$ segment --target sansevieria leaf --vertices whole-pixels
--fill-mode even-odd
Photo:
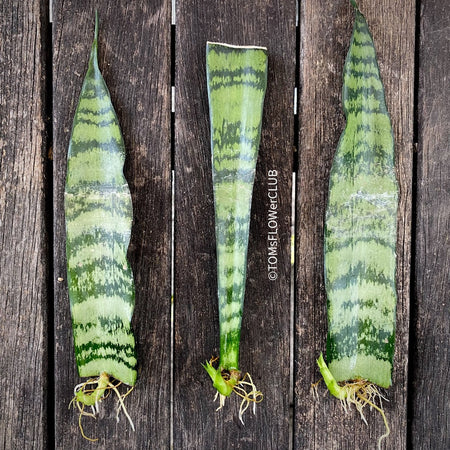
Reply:
[[[395,172],[394,142],[390,118],[386,107],[384,90],[379,71],[373,41],[365,19],[353,1],[355,20],[351,41],[344,68],[343,105],[346,118],[346,127],[340,139],[331,170],[328,203],[325,222],[325,243],[324,254],[328,320],[327,353],[328,369],[321,356],[319,365],[330,392],[342,399],[351,394],[336,382],[347,382],[349,387],[352,382],[361,380],[386,388],[391,385],[391,379],[395,337],[396,293],[396,255],[398,188]],[[356,398],[367,393],[367,388],[353,387],[358,391],[351,393]]]
[[[220,357],[218,370],[208,362],[205,367],[212,379],[215,387],[221,395],[221,401],[238,386],[242,385],[243,378],[239,369],[239,358],[240,336],[245,290],[251,203],[257,158],[261,134],[263,106],[267,82],[267,49],[263,47],[239,46],[217,43],[208,43],[206,54],[207,80],[211,131],[212,172],[214,196],[220,336]],[[251,383],[253,390],[246,398],[251,402],[262,398]]]
[[[74,119],[68,154],[65,199],[67,272],[77,368],[81,377],[100,377],[94,381],[99,384],[92,394],[85,394],[84,386],[77,392],[76,401],[87,405],[95,404],[102,396],[107,386],[112,388],[111,377],[133,387],[136,380],[136,369],[135,342],[130,323],[134,307],[134,282],[127,256],[132,220],[132,204],[129,188],[123,174],[125,151],[123,139],[116,114],[112,105],[108,89],[98,67],[97,52],[98,21],[96,16],[95,37],[92,46],[88,68],[83,84]]]

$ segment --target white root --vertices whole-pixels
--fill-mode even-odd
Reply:
[[[256,415],[256,404],[261,402],[263,399],[263,394],[259,391],[257,389],[250,375],[251,374],[246,373],[242,379],[238,381],[236,385],[233,388],[233,392],[243,399],[240,404],[239,413],[239,419],[244,426],[243,415],[248,408],[251,403],[253,404],[253,414]],[[219,406],[216,411],[220,410],[225,404],[226,396],[221,394],[217,390],[214,399],[215,402],[219,397]],[[246,390],[246,387],[250,387],[250,391]],[[247,377],[249,381],[246,381]]]
[[[93,417],[95,420],[100,412],[100,402],[108,396],[111,391],[115,393],[118,399],[116,419],[119,421],[119,414],[122,409],[128,420],[133,431],[135,431],[134,423],[128,413],[123,400],[126,398],[133,389],[133,387],[128,390],[125,394],[121,395],[117,387],[122,383],[113,384],[106,373],[102,373],[98,378],[88,380],[75,386],[74,391],[74,398],[70,401],[69,408],[72,403],[77,407],[79,414],[79,426],[82,436],[89,441],[97,441],[97,439],[90,438],[85,435],[83,429],[81,422],[82,416]],[[90,406],[92,412],[85,411],[85,406]],[[91,385],[96,385],[96,387],[88,388]],[[95,402],[93,404],[91,399],[95,398]]]

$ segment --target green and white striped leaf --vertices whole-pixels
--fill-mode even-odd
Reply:
[[[383,387],[390,387],[395,337],[396,289],[395,275],[396,265],[396,221],[398,202],[398,187],[395,174],[393,136],[390,118],[386,108],[384,89],[380,76],[373,41],[364,17],[355,5],[355,21],[351,41],[344,68],[343,102],[346,119],[346,127],[341,137],[332,165],[325,225],[325,274],[328,315],[327,360],[329,369],[337,381],[351,380],[363,378]]]
[[[220,333],[220,355],[219,370],[238,370],[241,323],[245,290],[250,213],[255,170],[261,134],[262,113],[267,81],[267,49],[259,47],[246,47],[215,43],[208,43],[206,52],[207,64],[207,80],[210,115],[216,242]]]
[[[98,19],[88,67],[74,119],[68,154],[65,196],[67,272],[77,366],[80,377],[90,377],[105,373],[129,385],[135,385],[136,369],[135,342],[130,323],[134,307],[134,283],[131,269],[126,256],[129,243],[132,218],[132,204],[128,185],[123,174],[125,148],[117,117],[112,105],[108,89],[98,67],[97,50]]]

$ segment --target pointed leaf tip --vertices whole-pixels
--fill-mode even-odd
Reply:
[[[357,10],[359,10],[358,6],[356,2],[356,0],[350,0],[351,3],[353,7]]]
[[[95,24],[94,37],[94,41],[97,41],[98,39],[98,12],[96,8],[95,13]]]

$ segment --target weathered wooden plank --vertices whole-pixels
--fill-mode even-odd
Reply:
[[[417,202],[415,272],[416,280],[414,313],[412,317],[413,357],[411,412],[411,441],[413,448],[450,449],[450,406],[448,394],[450,356],[449,351],[450,326],[449,321],[449,272],[450,268],[449,247],[450,214],[449,183],[450,108],[447,95],[450,89],[450,51],[448,39],[450,24],[450,12],[447,2],[436,0],[421,3],[420,24],[417,170]]]
[[[290,267],[290,211],[293,133],[293,99],[295,64],[295,2],[236,1],[216,2],[184,0],[177,1],[176,22],[176,58],[175,161],[176,211],[174,400],[174,448],[287,448],[289,444],[289,291]],[[218,405],[213,403],[214,391],[211,381],[200,364],[218,353],[219,345],[214,220],[209,123],[205,68],[205,53],[207,40],[242,45],[268,46],[269,67],[268,88],[265,102],[262,135],[252,207],[247,281],[241,347],[241,369],[251,373],[257,386],[265,395],[264,402],[257,406],[256,418],[248,411],[244,417],[245,427],[238,420],[238,398],[230,398],[221,412],[214,412]],[[277,170],[279,250],[276,281],[268,281],[268,170]]]
[[[77,412],[67,409],[74,386],[80,382],[76,372],[65,270],[65,238],[63,208],[63,195],[66,170],[66,157],[72,122],[87,64],[93,33],[95,8],[98,9],[100,22],[99,45],[99,64],[109,89],[123,132],[127,154],[125,173],[133,198],[134,218],[129,258],[134,273],[136,289],[135,311],[132,323],[137,343],[138,365],[138,379],[135,389],[125,401],[136,428],[134,434],[124,416],[116,423],[116,402],[110,398],[102,403],[102,414],[98,421],[82,419],[87,436],[99,438],[101,448],[148,448],[167,448],[169,444],[170,399],[170,243],[171,178],[170,129],[170,5],[165,1],[137,3],[60,1],[54,4],[54,131],[55,263],[56,387],[55,400],[57,448],[84,448],[89,444],[80,435]]]
[[[0,448],[46,448],[47,442],[47,316],[48,274],[49,268],[48,221],[46,217],[47,159],[47,140],[45,132],[46,31],[48,20],[48,9],[37,1],[3,1],[0,7],[0,73],[2,78],[0,90],[0,317],[0,341],[2,345],[2,355],[0,359],[0,372],[2,380],[0,387]]]
[[[301,41],[300,46],[299,147],[299,169],[297,194],[297,297],[296,322],[295,443],[298,448],[375,448],[377,439],[385,430],[380,416],[373,411],[367,413],[368,428],[354,411],[345,415],[338,401],[327,393],[322,384],[318,401],[314,401],[310,393],[310,385],[321,377],[315,361],[321,351],[325,351],[326,329],[326,307],[323,274],[323,225],[331,163],[344,123],[341,101],[343,63],[349,44],[353,19],[352,8],[347,0],[334,2],[302,2],[300,18]],[[389,403],[383,403],[391,428],[391,434],[385,444],[389,448],[406,448],[406,421],[410,259],[411,186],[413,127],[414,0],[386,1],[371,4],[368,0],[358,2],[361,12],[365,15],[373,35],[386,93],[387,106],[392,118],[397,157],[397,175],[400,187],[400,204],[398,213],[397,278],[398,302],[396,347],[392,388],[386,393]]]

